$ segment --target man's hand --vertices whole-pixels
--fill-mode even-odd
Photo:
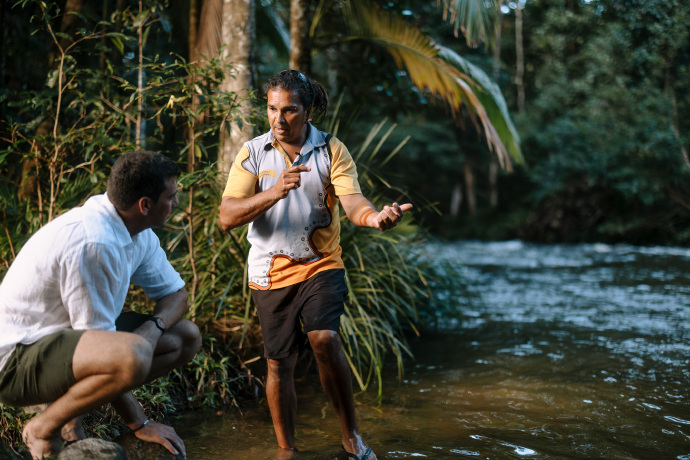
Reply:
[[[401,205],[394,203],[390,206],[385,206],[377,215],[369,217],[369,226],[384,231],[389,229],[395,227],[402,218],[404,212],[413,208],[412,204],[408,203]]]
[[[172,453],[176,455],[180,452],[186,459],[186,450],[183,442],[172,427],[151,420],[148,424],[134,433],[137,438],[146,441],[160,444]]]
[[[281,199],[285,198],[291,190],[294,190],[300,187],[301,183],[300,173],[311,171],[311,169],[304,165],[295,165],[281,171],[281,173],[276,183],[273,188],[277,196]]]

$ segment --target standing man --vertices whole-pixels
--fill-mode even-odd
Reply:
[[[117,158],[109,177],[106,194],[91,197],[83,206],[70,210],[44,226],[27,241],[4,277],[0,289],[0,401],[13,407],[50,403],[44,411],[25,425],[22,436],[34,459],[57,455],[61,448],[61,440],[72,441],[85,438],[80,421],[86,412],[110,402],[139,439],[164,445],[171,453],[185,455],[184,444],[172,427],[149,420],[130,390],[152,380],[189,361],[200,348],[201,339],[198,327],[182,317],[188,310],[187,296],[182,279],[169,263],[152,228],[164,226],[174,207],[178,204],[176,179],[180,169],[170,160],[154,152],[136,151]],[[130,312],[121,314],[130,282],[143,288],[145,294],[156,302],[152,316]]]
[[[386,230],[394,227],[412,204],[386,206],[380,212],[362,195],[357,179],[356,167],[345,145],[337,139],[315,128],[308,120],[320,121],[326,115],[328,98],[321,84],[294,70],[285,70],[271,77],[265,87],[270,131],[246,143],[234,161],[220,207],[220,223],[225,230],[249,224],[249,284],[259,314],[268,366],[267,397],[279,446],[279,458],[292,458],[295,451],[296,396],[294,382],[294,370],[298,351],[307,338],[317,361],[321,382],[340,419],[343,447],[351,458],[375,460],[376,456],[361,438],[356,419],[350,370],[340,342],[339,329],[347,291],[341,254],[338,197],[350,221],[359,226]]]

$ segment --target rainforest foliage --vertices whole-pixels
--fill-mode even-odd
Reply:
[[[406,199],[416,208],[396,231],[383,234],[355,228],[343,219],[342,242],[351,296],[341,332],[356,381],[362,389],[379,382],[386,355],[395,357],[399,365],[408,351],[406,336],[458,312],[460,279],[452,267],[438,266],[424,257],[422,242],[428,237],[517,238],[550,242],[600,241],[645,244],[690,244],[690,134],[690,36],[690,4],[680,0],[531,0],[515,2],[466,0],[375,2],[353,0],[314,2],[306,47],[310,73],[327,86],[332,106],[324,129],[339,136],[356,156],[364,193],[380,204]],[[204,333],[204,347],[190,365],[139,391],[153,413],[168,414],[178,405],[220,407],[243,395],[257,394],[261,386],[260,336],[246,281],[246,228],[222,233],[216,221],[224,178],[222,146],[236,128],[261,133],[267,129],[260,86],[271,74],[288,66],[290,0],[255,0],[255,30],[245,58],[191,52],[216,27],[203,13],[212,0],[183,2],[149,0],[0,1],[0,258],[0,277],[28,237],[51,219],[102,190],[116,155],[137,148],[153,149],[174,159],[182,167],[181,204],[160,236],[171,259],[188,284],[192,318]],[[1,406],[2,440],[10,444],[26,414]],[[223,81],[236,80],[249,68],[252,91],[223,90]],[[127,307],[144,311],[151,308],[140,292],[133,288]],[[112,434],[102,415],[91,423],[91,431],[107,436]]]

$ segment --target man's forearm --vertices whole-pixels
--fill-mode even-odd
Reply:
[[[312,170],[304,165],[296,165],[282,170],[274,185],[271,187],[248,198],[235,198],[227,196],[223,197],[220,208],[220,222],[223,229],[228,230],[242,226],[252,222],[267,211],[279,201],[287,196],[292,191],[300,187],[301,183],[301,174],[306,173]]]
[[[228,230],[246,225],[252,222],[262,215],[277,203],[281,198],[270,189],[259,193],[251,197],[242,199],[238,198],[224,197],[220,207],[220,220],[222,228],[227,231]]]
[[[374,219],[378,212],[371,202],[361,194],[355,194],[351,195],[345,195],[339,197],[348,218],[355,225],[362,227],[372,227],[371,219]]]
[[[183,288],[178,291],[158,300],[154,308],[153,315],[161,318],[167,327],[174,325],[182,319],[189,309],[188,300],[188,295],[186,289]]]

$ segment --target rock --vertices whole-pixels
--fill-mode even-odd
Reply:
[[[130,431],[117,437],[112,441],[123,447],[126,453],[128,460],[183,460],[184,458],[181,454],[175,455],[169,452],[166,448],[159,444],[143,441],[139,439]]]
[[[88,438],[76,442],[67,446],[58,456],[58,460],[129,460],[123,447],[113,442],[109,442],[101,439],[92,438]]]

